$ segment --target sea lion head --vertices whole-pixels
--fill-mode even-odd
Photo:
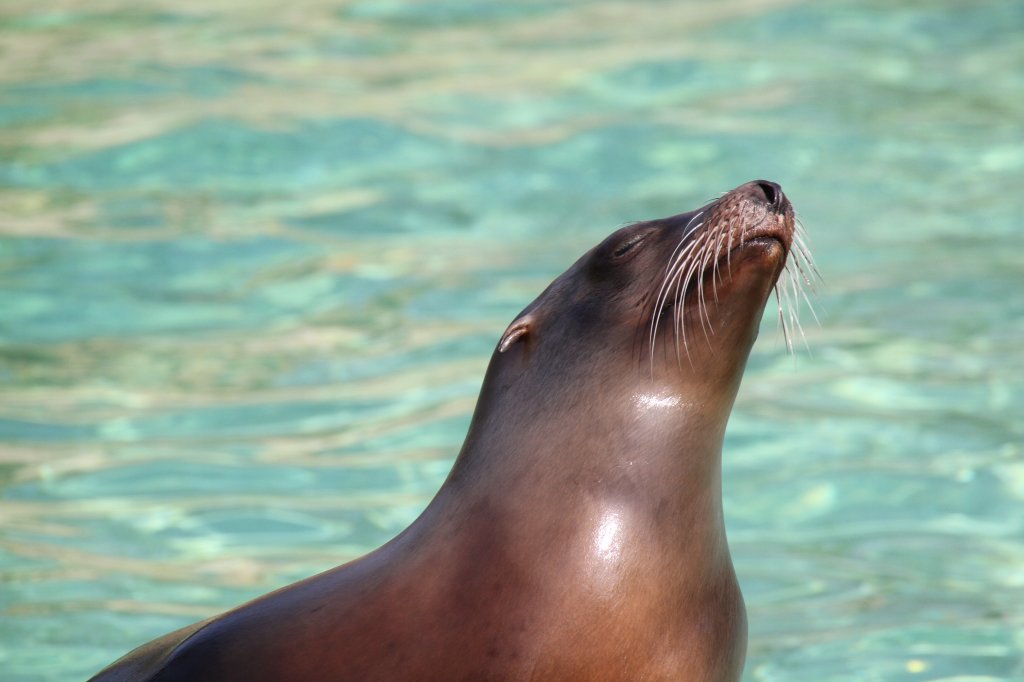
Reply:
[[[583,392],[595,398],[629,396],[634,401],[691,401],[696,397],[725,424],[767,301],[790,262],[782,299],[797,295],[796,285],[813,267],[797,229],[792,206],[778,184],[760,179],[741,185],[701,208],[665,218],[635,223],[617,230],[585,254],[528,306],[505,331],[494,356],[490,376],[509,391],[533,374],[548,393]],[[546,402],[550,396],[534,396]]]

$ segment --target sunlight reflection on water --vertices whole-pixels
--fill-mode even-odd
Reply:
[[[1024,427],[1018,407],[1024,403],[1024,258],[1005,242],[1019,230],[1024,104],[1024,12],[1018,2],[602,2],[304,2],[286,10],[272,2],[56,3],[49,7],[13,0],[0,17],[5,54],[0,109],[0,680],[78,679],[142,641],[369,550],[404,528],[436,491],[460,445],[488,355],[507,322],[580,253],[625,221],[679,213],[753,177],[781,181],[808,229],[824,279],[822,327],[807,329],[810,352],[788,357],[770,320],[755,349],[727,436],[723,478],[730,542],[752,622],[746,680],[1024,680]]]

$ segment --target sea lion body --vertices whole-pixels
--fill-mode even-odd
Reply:
[[[95,682],[247,681],[543,680],[732,682],[740,678],[746,649],[746,614],[727,545],[721,505],[721,447],[726,423],[766,301],[785,263],[793,238],[793,210],[776,184],[760,181],[741,186],[699,211],[624,227],[589,252],[554,282],[509,327],[491,360],[466,441],[446,482],[423,514],[395,539],[365,557],[271,593],[228,612],[141,646],[97,675]]]

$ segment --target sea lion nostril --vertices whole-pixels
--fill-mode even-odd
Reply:
[[[764,194],[766,202],[772,207],[777,208],[781,205],[783,194],[780,185],[773,182],[761,180],[757,182],[757,186],[761,189]]]

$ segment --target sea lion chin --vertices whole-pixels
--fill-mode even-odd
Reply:
[[[386,545],[365,556],[143,645],[96,675],[93,681],[272,681],[635,680],[738,681],[746,650],[746,613],[727,545],[721,498],[721,451],[725,427],[764,308],[781,275],[811,268],[788,200],[775,183],[755,180],[692,212],[622,227],[581,257],[508,326],[491,359],[466,440],[445,483],[418,520]]]

